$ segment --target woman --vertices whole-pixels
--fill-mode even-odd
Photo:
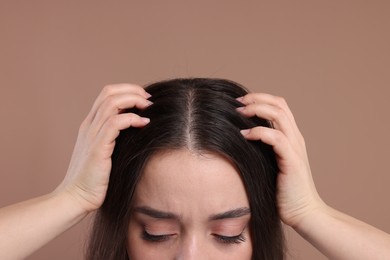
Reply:
[[[152,96],[139,86],[127,84],[120,84],[105,87],[95,102],[87,118],[83,121],[67,175],[62,183],[50,194],[1,209],[0,214],[0,259],[17,259],[24,258],[95,210],[101,208],[97,216],[88,257],[92,259],[119,259],[127,257],[136,259],[283,259],[283,245],[278,216],[328,257],[339,259],[385,259],[390,257],[390,239],[388,234],[330,208],[320,199],[312,180],[304,142],[286,102],[281,98],[265,94],[240,92],[238,85],[229,81],[209,79],[185,79],[158,83],[149,87]],[[179,115],[182,110],[169,110],[170,106],[180,102],[159,104],[160,100],[168,100],[164,95],[174,98],[174,93],[157,89],[164,84],[168,87],[175,84],[177,91],[188,87],[205,89],[205,95],[196,102],[193,92],[187,90],[187,101],[180,105],[186,113]],[[246,155],[228,154],[244,146],[225,148],[241,139],[234,134],[233,125],[247,143],[247,148],[255,149],[247,155],[260,154],[258,167],[252,170],[263,178],[249,172],[255,160],[250,160],[245,169],[245,160],[236,158]],[[170,142],[157,142],[147,136],[158,136],[157,130],[163,131],[174,126],[168,133],[181,133],[181,138],[167,138]],[[179,124],[169,124],[159,129],[157,113],[176,117],[168,119],[161,119],[161,123],[182,119],[184,128],[178,128]],[[197,107],[203,107],[206,116],[215,121],[193,120]],[[232,137],[234,142],[211,139],[220,135],[221,140]],[[210,129],[209,133],[198,134],[203,129]],[[132,148],[142,143],[148,147]],[[230,122],[214,122],[222,118]],[[207,106],[210,97],[214,106]],[[227,124],[232,124],[231,129],[226,130]],[[272,124],[273,128],[268,127],[267,120]],[[272,146],[275,156],[267,145]],[[131,153],[122,154],[131,148]]]

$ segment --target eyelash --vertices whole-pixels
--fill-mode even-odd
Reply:
[[[236,236],[225,236],[214,234],[214,236],[218,242],[220,242],[226,244],[238,244],[244,242],[245,242],[245,238],[243,234],[242,233]],[[163,242],[168,240],[174,234],[162,235],[153,235],[149,234],[146,230],[144,230],[142,236],[142,237],[145,241],[154,242]]]
[[[145,241],[154,242],[163,242],[168,240],[172,235],[153,235],[149,234],[146,230],[144,230],[142,236],[142,237]]]
[[[244,242],[245,242],[245,238],[243,234],[242,233],[236,236],[228,236],[214,235],[216,239],[220,242],[227,244],[238,244]]]

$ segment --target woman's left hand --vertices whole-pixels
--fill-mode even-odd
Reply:
[[[251,117],[256,116],[271,121],[275,129],[260,126],[249,129],[241,130],[244,137],[249,140],[260,140],[265,143],[271,145],[275,151],[280,172],[279,171],[277,182],[277,201],[279,213],[281,218],[284,223],[293,227],[299,223],[305,216],[318,209],[324,205],[316,190],[312,177],[305,145],[305,141],[298,128],[294,118],[286,102],[283,98],[267,94],[259,93],[251,93],[237,99],[246,106],[236,109],[242,114],[247,117]]]

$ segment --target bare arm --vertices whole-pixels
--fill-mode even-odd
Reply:
[[[331,259],[373,259],[390,259],[390,235],[374,227],[345,214],[325,205],[323,207],[309,213],[298,222],[293,227],[298,233],[316,247],[321,252]]]
[[[148,119],[143,118],[131,113],[122,113],[124,109],[134,107],[142,109],[151,104],[147,99],[149,96],[141,86],[128,84],[118,84],[105,87],[96,100],[90,112],[80,127],[77,140],[68,171],[63,181],[52,193],[0,209],[0,259],[23,259],[80,221],[89,213],[99,208],[104,200],[107,188],[111,166],[111,157],[115,144],[115,140],[121,130],[130,127],[142,127],[148,123]]]
[[[71,197],[65,194],[54,194],[49,194],[26,201],[0,209],[0,259],[23,259],[60,234],[77,223],[87,215],[87,212],[80,207],[73,201]]]
[[[332,259],[356,260],[361,259],[390,259],[390,235],[367,224],[340,212],[330,207],[323,202],[316,190],[312,177],[304,140],[296,124],[293,116],[287,104],[283,98],[261,93],[252,93],[238,99],[245,106],[237,110],[247,117],[256,116],[272,121],[275,129],[257,127],[241,132],[249,140],[260,140],[272,146],[276,154],[280,171],[278,175],[278,190],[277,194],[279,213],[283,222],[292,227],[303,237],[325,255]]]

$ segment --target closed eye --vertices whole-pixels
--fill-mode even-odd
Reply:
[[[149,234],[145,229],[142,234],[142,239],[149,242],[163,242],[168,240],[173,236],[176,234],[169,234],[157,235]]]
[[[236,236],[226,236],[215,234],[213,234],[214,236],[217,240],[219,242],[227,244],[238,244],[244,242],[245,242],[245,238],[243,234],[242,233]]]

